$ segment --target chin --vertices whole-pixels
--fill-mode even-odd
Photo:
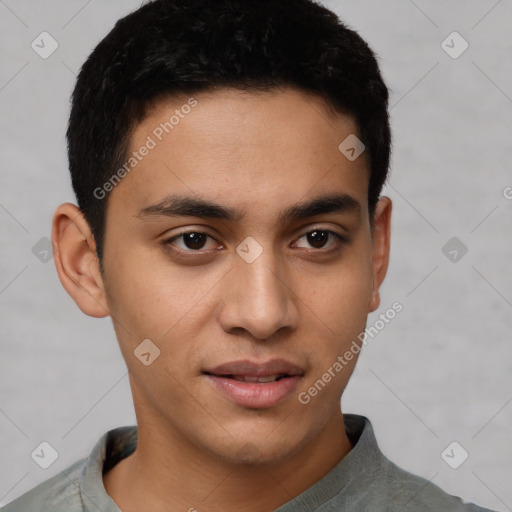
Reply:
[[[287,435],[286,441],[280,437],[269,441],[268,432],[250,435],[240,438],[227,440],[228,446],[223,446],[216,443],[211,447],[216,456],[220,456],[226,460],[229,464],[238,464],[252,466],[266,464],[271,465],[287,459],[291,456],[299,449],[301,444],[300,440],[294,443],[293,438]]]

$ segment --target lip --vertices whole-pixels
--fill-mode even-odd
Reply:
[[[269,408],[277,405],[286,399],[294,390],[302,379],[304,372],[300,367],[282,359],[274,359],[263,363],[254,362],[249,360],[232,361],[203,371],[203,373],[215,388],[235,404],[247,408]],[[258,383],[238,381],[229,376],[262,377],[271,376],[278,374],[287,374],[279,380],[265,383]]]

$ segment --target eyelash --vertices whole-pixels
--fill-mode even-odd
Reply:
[[[191,233],[204,235],[216,241],[216,239],[207,233],[196,230],[190,230],[179,233],[170,238],[164,240],[162,244],[174,252],[180,254],[190,254],[199,255],[214,252],[210,250],[205,251],[189,249],[186,250],[174,247],[172,243],[179,238]],[[344,236],[332,230],[318,228],[314,228],[302,234],[297,240],[299,240],[305,236],[316,231],[317,231],[331,235],[343,245],[349,244],[349,240]],[[337,249],[326,249],[321,248],[319,249],[312,248],[311,251],[327,253]]]

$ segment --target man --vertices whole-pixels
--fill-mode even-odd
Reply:
[[[89,56],[76,81],[67,135],[70,169],[78,206],[63,203],[55,213],[52,234],[58,275],[64,287],[85,314],[96,317],[111,316],[129,374],[138,426],[115,428],[100,439],[90,455],[6,506],[5,512],[53,511],[248,511],[471,511],[486,510],[444,493],[440,488],[395,466],[379,450],[368,418],[342,413],[339,403],[361,349],[368,314],[380,306],[379,288],[385,277],[389,259],[391,200],[380,195],[389,167],[390,135],[387,107],[388,94],[373,53],[358,35],[344,26],[333,13],[309,0],[155,0],[121,20]]]

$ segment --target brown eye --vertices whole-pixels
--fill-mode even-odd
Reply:
[[[308,248],[318,249],[322,249],[328,244],[329,240],[334,240],[330,245],[336,245],[336,242],[340,243],[347,243],[347,239],[343,236],[333,231],[324,229],[316,229],[306,233],[299,238],[299,241],[305,239],[307,245],[302,245],[298,244],[299,247]]]
[[[206,233],[193,231],[188,232],[184,232],[164,241],[164,245],[171,246],[171,247],[183,252],[198,252],[202,250],[209,250],[217,248],[218,242]],[[209,240],[213,246],[208,247]]]
[[[327,242],[329,238],[329,234],[325,231],[312,231],[305,236],[307,236],[307,240],[309,244],[316,248],[320,248],[324,246]]]
[[[182,235],[184,243],[187,248],[197,250],[202,249],[207,239],[207,235],[203,233],[189,232],[191,233],[186,233]]]

